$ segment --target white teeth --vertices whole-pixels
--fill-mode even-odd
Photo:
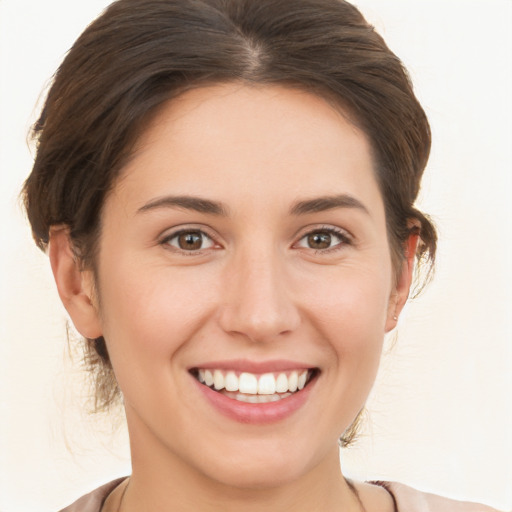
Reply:
[[[239,389],[239,380],[235,373],[231,371],[226,374],[226,375],[224,384],[227,391],[238,391]]]
[[[274,376],[271,372],[260,376],[258,383],[258,394],[263,395],[271,395],[275,394],[276,390],[276,381]]]
[[[213,376],[213,381],[214,387],[216,390],[220,390],[224,388],[224,381],[225,381],[223,373],[219,370],[215,370]]]
[[[205,370],[204,377],[205,383],[208,387],[209,386],[213,385],[214,381],[213,375],[211,371],[209,370]]]
[[[219,369],[198,369],[197,374],[197,379],[202,383],[220,392],[224,389],[228,392],[239,392],[245,395],[262,395],[270,397],[277,397],[277,394],[281,394],[289,392],[293,393],[304,388],[308,379],[309,371],[305,370],[300,371],[296,370],[288,373],[282,372],[278,374],[268,373],[258,376],[248,372],[243,372],[239,376],[233,371],[226,372]]]
[[[292,371],[288,379],[288,383],[289,389],[290,392],[294,392],[297,390],[298,386],[298,375],[297,371]]]
[[[252,374],[244,372],[240,374],[239,381],[239,392],[247,394],[257,394],[258,390],[258,380],[256,376]]]
[[[288,390],[288,379],[285,373],[280,373],[276,381],[275,388],[276,388],[276,392],[280,393],[287,392]]]
[[[232,395],[234,396],[228,395],[232,398],[238,401],[249,403],[266,403],[278,401],[291,395],[291,393],[268,395],[258,395],[237,393]]]

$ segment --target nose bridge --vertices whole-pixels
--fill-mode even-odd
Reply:
[[[287,269],[283,257],[276,248],[260,248],[256,250],[252,250],[239,252],[235,257],[235,263],[230,267],[226,280],[225,299],[221,319],[222,328],[228,332],[241,334],[253,341],[270,341],[282,334],[295,330],[300,321],[299,313],[290,291]]]

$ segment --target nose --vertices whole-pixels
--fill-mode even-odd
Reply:
[[[254,254],[247,257],[239,256],[236,264],[229,267],[223,289],[222,307],[219,321],[222,329],[226,332],[242,336],[253,342],[267,342],[276,340],[296,330],[301,320],[299,310],[294,300],[286,270],[279,258],[260,251],[258,255]]]

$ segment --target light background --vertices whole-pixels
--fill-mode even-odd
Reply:
[[[433,126],[433,150],[419,204],[436,220],[441,238],[436,278],[419,299],[410,304],[399,326],[397,344],[384,358],[381,372],[369,404],[370,418],[359,444],[342,455],[346,472],[357,477],[397,480],[448,496],[484,502],[506,510],[512,508],[512,106],[512,0],[401,0],[359,0],[357,4],[409,68],[418,93]],[[35,249],[16,197],[31,166],[31,154],[24,140],[34,118],[40,92],[81,30],[107,5],[106,0],[0,0],[0,512],[53,512],[101,483],[130,471],[124,428],[113,434],[112,418],[90,417],[84,412],[80,370],[66,356],[65,314],[57,296],[46,257]]]

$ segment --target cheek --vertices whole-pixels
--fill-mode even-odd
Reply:
[[[311,298],[311,318],[315,318],[315,327],[323,339],[328,341],[332,359],[335,362],[329,370],[335,372],[340,392],[347,396],[353,396],[356,409],[361,406],[373,384],[379,365],[384,337],[391,281],[386,272],[361,270],[350,268],[328,280],[323,280],[326,284],[314,294],[315,299]]]
[[[361,344],[371,343],[382,339],[384,332],[391,287],[391,279],[387,272],[378,270],[372,271],[364,267],[358,268],[351,267],[337,270],[322,280],[323,285],[311,283],[310,288],[315,290],[309,297],[310,307],[317,313],[313,316],[318,318],[319,328],[330,331],[331,338],[336,331],[340,336],[335,338],[340,340],[340,349],[345,346],[346,350],[362,349]]]
[[[320,338],[317,345],[326,349],[325,356],[324,378],[330,389],[329,401],[337,406],[326,407],[323,414],[326,424],[333,425],[333,433],[337,435],[349,426],[366,402],[376,377],[380,361],[385,331],[386,316],[391,282],[391,273],[387,273],[385,264],[381,269],[378,265],[347,265],[316,280],[316,288],[311,281],[307,284],[311,292],[308,298],[308,306],[303,309],[308,312],[309,323],[313,325],[312,335]]]
[[[207,276],[197,275],[197,268],[194,274],[186,269],[174,272],[172,268],[149,264],[141,265],[136,262],[118,260],[115,266],[109,265],[110,272],[100,283],[103,326],[105,336],[114,367],[134,366],[147,368],[148,365],[168,366],[172,357],[202,324],[209,313],[213,302],[208,293]]]

